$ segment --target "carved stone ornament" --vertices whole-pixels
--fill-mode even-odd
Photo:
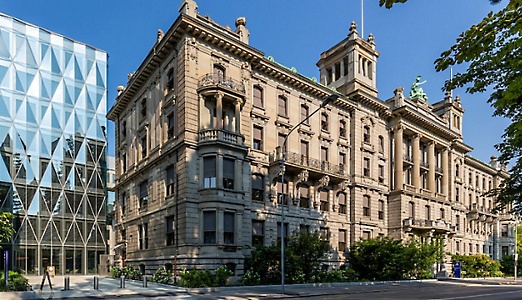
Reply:
[[[297,177],[298,177],[298,183],[300,183],[308,181],[309,173],[307,170],[303,170],[303,171],[299,173]]]
[[[328,175],[326,175],[322,177],[319,181],[319,187],[327,187],[329,184],[330,179]]]
[[[350,183],[348,180],[346,180],[342,181],[341,183],[339,183],[338,187],[339,185],[339,190],[344,191],[349,187]]]

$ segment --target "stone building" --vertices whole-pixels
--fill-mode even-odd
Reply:
[[[167,32],[158,31],[157,40],[139,68],[129,76],[127,85],[119,87],[117,99],[107,117],[116,123],[116,183],[115,226],[119,259],[149,272],[163,266],[170,268],[214,268],[225,264],[241,276],[244,270],[244,260],[257,245],[268,245],[279,239],[282,227],[286,235],[298,231],[319,231],[332,244],[327,265],[338,267],[343,264],[345,249],[359,240],[383,235],[401,239],[418,236],[424,239],[438,237],[448,253],[486,253],[497,259],[504,250],[511,254],[513,238],[513,221],[509,214],[492,214],[493,200],[482,196],[483,192],[498,185],[508,175],[504,166],[485,164],[466,155],[472,148],[463,142],[461,121],[464,111],[459,100],[448,95],[440,102],[429,104],[417,81],[409,98],[399,87],[392,99],[380,100],[376,86],[376,67],[379,54],[372,35],[365,39],[359,36],[355,23],[350,26],[348,37],[320,55],[320,81],[308,78],[276,62],[248,44],[249,32],[244,18],[237,18],[235,30],[222,26],[197,13],[197,3],[186,0],[181,3],[179,16]],[[283,142],[293,127],[319,107],[325,98],[337,92],[341,96],[312,116],[287,138],[285,169],[285,219],[282,225],[281,211],[283,186],[280,169]]]

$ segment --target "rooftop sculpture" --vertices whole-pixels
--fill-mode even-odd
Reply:
[[[421,75],[420,77],[420,75],[416,77],[415,81],[412,85],[409,98],[411,99],[420,98],[426,101],[428,101],[428,98],[426,94],[420,86],[425,83],[426,83],[426,81],[420,82]]]

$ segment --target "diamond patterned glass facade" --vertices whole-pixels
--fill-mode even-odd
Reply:
[[[0,209],[15,213],[14,223],[16,232],[10,243],[1,245],[10,251],[10,268],[30,274],[40,274],[49,265],[55,266],[56,274],[84,274],[96,272],[100,255],[106,252],[106,141],[107,53],[4,15],[0,13],[0,151],[2,158],[0,162]]]

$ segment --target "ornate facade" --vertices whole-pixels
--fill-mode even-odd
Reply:
[[[473,149],[463,142],[461,121],[463,112],[459,99],[448,95],[441,101],[430,105],[418,86],[413,87],[413,97],[407,98],[400,87],[393,98],[383,101],[376,96],[376,65],[379,54],[371,34],[366,40],[359,36],[353,23],[347,38],[321,54],[319,62],[320,80],[311,79],[279,64],[248,44],[249,33],[244,18],[237,18],[235,31],[198,14],[195,1],[182,1],[179,16],[167,32],[159,31],[157,41],[136,72],[130,75],[126,87],[121,86],[115,104],[107,115],[116,125],[116,198],[115,225],[118,250],[117,259],[152,272],[162,266],[177,269],[228,266],[241,276],[245,259],[255,245],[268,245],[280,238],[281,226],[287,234],[297,231],[320,231],[331,243],[328,265],[338,268],[343,262],[345,249],[359,240],[382,235],[402,239],[416,235],[425,238],[439,237],[448,253],[487,253],[498,260],[502,251],[512,253],[513,223],[510,215],[492,213],[493,200],[481,195],[508,176],[505,166],[484,163],[465,155]],[[283,142],[290,130],[319,106],[331,93],[340,93],[340,97],[314,115],[289,136],[286,146],[285,183],[281,181],[280,165]],[[281,220],[281,199],[284,199],[285,221]]]

